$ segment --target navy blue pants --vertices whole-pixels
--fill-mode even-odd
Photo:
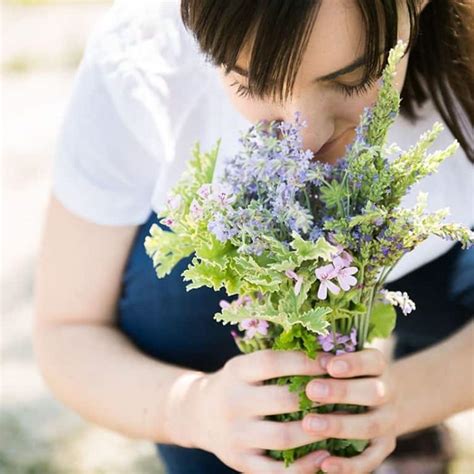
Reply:
[[[216,292],[205,287],[187,292],[181,274],[192,259],[182,260],[166,278],[158,280],[150,258],[145,254],[144,241],[152,224],[156,223],[161,226],[155,213],[151,213],[149,220],[140,227],[130,252],[123,276],[121,294],[118,307],[118,323],[121,330],[141,351],[157,359],[177,365],[207,372],[217,371],[230,358],[240,353],[230,333],[231,328],[213,320],[213,315],[219,308],[218,301],[226,296],[225,291]],[[389,285],[389,289],[407,290],[417,305],[417,310],[409,316],[398,317],[397,329],[399,340],[396,348],[398,358],[437,342],[446,337],[465,323],[474,311],[474,254],[471,250],[461,252],[458,245],[446,254],[403,278]],[[157,443],[156,448],[169,474],[224,474],[237,472],[224,465],[215,455],[205,451]]]

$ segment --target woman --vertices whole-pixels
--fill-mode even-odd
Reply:
[[[189,262],[183,260],[168,278],[158,281],[142,243],[163,204],[167,192],[180,176],[196,139],[207,150],[222,136],[221,158],[236,151],[238,132],[260,119],[291,121],[298,109],[309,123],[302,138],[318,159],[334,164],[351,141],[362,110],[377,98],[376,80],[397,37],[412,42],[398,69],[396,85],[403,95],[402,113],[390,131],[389,139],[407,148],[437,119],[449,125],[436,143],[440,148],[457,138],[462,146],[435,176],[427,178],[420,189],[429,189],[432,208],[450,206],[454,220],[473,225],[472,210],[467,205],[472,177],[472,63],[469,21],[473,5],[459,1],[370,1],[340,0],[306,1],[184,0],[180,2],[117,2],[92,35],[77,76],[72,99],[62,128],[54,170],[53,193],[48,210],[36,279],[35,353],[45,378],[55,395],[88,420],[133,437],[154,441],[169,473],[279,472],[292,473],[316,472],[365,473],[376,469],[394,449],[396,437],[428,427],[472,405],[472,391],[464,384],[472,356],[473,275],[472,254],[431,239],[402,260],[393,273],[391,287],[409,291],[418,306],[417,314],[399,323],[396,357],[407,356],[389,364],[377,349],[312,361],[297,352],[262,351],[241,356],[227,329],[211,318],[224,294],[202,289],[186,293],[180,274]],[[262,385],[262,381],[276,376],[329,373],[334,379],[307,384],[307,395],[315,401],[364,404],[372,407],[368,414],[308,416],[301,423],[269,423],[263,415],[295,411],[299,400],[284,387]],[[288,468],[264,455],[264,449],[286,449],[329,437],[371,439],[371,446],[357,458],[341,459],[322,451],[309,454]]]

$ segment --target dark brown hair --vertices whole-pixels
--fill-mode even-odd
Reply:
[[[400,113],[414,122],[417,118],[415,106],[421,106],[430,96],[441,116],[470,159],[474,162],[473,137],[474,105],[473,97],[474,77],[474,2],[470,0],[433,0],[419,13],[420,0],[357,0],[367,31],[365,51],[366,62],[363,82],[380,76],[388,58],[388,52],[396,43],[398,36],[398,12],[401,4],[406,3],[410,24],[410,35],[407,49],[411,50],[406,77],[401,94]],[[274,100],[281,100],[291,95],[295,78],[313,26],[321,4],[321,0],[181,0],[181,15],[185,27],[192,32],[206,58],[216,66],[224,66],[228,72],[234,68],[239,54],[248,41],[252,41],[247,85],[253,96],[260,97],[271,95]]]

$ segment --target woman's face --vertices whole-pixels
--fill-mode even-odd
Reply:
[[[376,81],[371,85],[362,85],[361,89],[344,92],[344,87],[360,86],[363,75],[363,66],[326,80],[320,78],[352,64],[364,54],[365,30],[360,12],[354,0],[327,0],[322,3],[294,83],[293,96],[282,103],[277,103],[268,98],[261,99],[245,96],[246,76],[232,70],[226,77],[224,67],[220,68],[219,75],[234,106],[245,118],[253,123],[262,120],[284,120],[293,123],[295,111],[300,111],[308,126],[302,129],[303,145],[314,152],[318,160],[333,163],[344,154],[346,145],[352,142],[355,135],[355,130],[364,108],[373,104],[377,97],[378,86]],[[400,92],[405,78],[408,59],[408,53],[398,65],[395,85]],[[399,37],[407,42],[409,33],[408,15],[404,12],[400,12]],[[249,50],[244,48],[237,61],[237,66],[245,72],[248,68]],[[330,146],[325,144],[334,141]]]

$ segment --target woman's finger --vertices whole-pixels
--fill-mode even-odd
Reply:
[[[255,383],[278,377],[296,375],[320,375],[326,373],[325,364],[332,356],[324,353],[318,355],[315,360],[311,359],[303,351],[279,351],[267,349],[239,355],[232,358],[227,361],[226,365],[230,372],[240,379],[249,383]]]
[[[385,357],[382,352],[376,349],[366,349],[358,352],[348,353],[335,356],[327,363],[327,371],[330,376],[337,378],[348,378],[362,376],[378,376],[383,374],[387,365]]]
[[[382,464],[382,463],[394,450],[396,446],[395,436],[387,435],[372,440],[368,448],[360,455],[349,458],[344,458],[332,456],[325,459],[321,467],[324,472],[342,474],[365,474],[373,471]]]
[[[390,396],[390,389],[386,380],[382,377],[365,378],[345,380],[339,379],[317,379],[309,382],[306,387],[306,393],[309,399],[318,402],[326,404],[331,403],[340,403],[373,406],[378,406],[387,402]]]
[[[296,412],[300,410],[299,403],[299,397],[297,393],[289,391],[288,386],[272,385],[260,385],[258,386],[251,386],[246,390],[241,403],[245,408],[247,414],[251,416],[261,416],[272,415]]]
[[[393,410],[386,406],[364,414],[348,415],[340,414],[308,415],[301,421],[278,422],[267,420],[257,420],[251,421],[245,430],[241,430],[242,435],[238,442],[242,446],[273,450],[284,450],[298,447],[328,438],[371,439],[381,436],[392,430],[394,422]]]
[[[302,424],[305,431],[317,438],[338,438],[361,439],[372,439],[383,435],[393,428],[395,421],[395,411],[389,406],[385,406],[378,408],[363,414],[310,414],[305,417]]]
[[[315,451],[297,460],[289,466],[285,467],[284,462],[274,460],[265,455],[252,454],[241,456],[241,468],[243,473],[248,474],[258,473],[265,474],[269,473],[276,474],[313,474],[318,471],[323,461],[331,455],[326,451]]]

